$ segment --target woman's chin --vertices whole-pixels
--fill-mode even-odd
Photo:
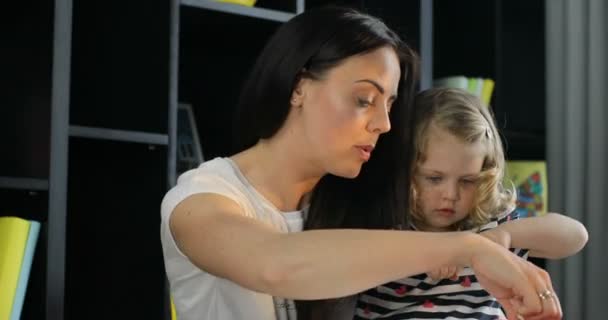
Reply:
[[[349,179],[353,179],[357,177],[360,174],[362,165],[360,164],[358,165],[352,165],[335,170],[332,171],[331,174],[341,177]]]

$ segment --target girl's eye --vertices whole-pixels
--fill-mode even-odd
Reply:
[[[476,184],[476,180],[470,179],[466,179],[462,180],[462,183],[466,185],[472,185]]]
[[[357,102],[360,107],[367,107],[373,104],[372,103],[372,102],[368,100],[360,98],[359,99],[358,97]]]
[[[433,176],[426,177],[427,180],[432,183],[437,183],[441,181],[441,177],[434,176]]]

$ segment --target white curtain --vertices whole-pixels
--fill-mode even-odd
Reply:
[[[605,0],[546,0],[547,108],[547,158],[549,189],[549,209],[574,217],[585,224],[589,232],[589,242],[582,252],[561,262],[550,262],[548,266],[564,309],[564,320],[595,320],[608,319],[608,99],[608,48],[608,6]]]

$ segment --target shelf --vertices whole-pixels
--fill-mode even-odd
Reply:
[[[170,18],[168,1],[131,1],[110,0],[106,1],[74,1],[70,84],[69,118],[72,125],[166,134],[167,130],[169,47],[169,34]]]
[[[34,3],[19,2],[12,3],[4,12],[10,13],[3,16],[3,27],[0,31],[2,46],[0,53],[1,67],[0,78],[0,145],[2,152],[0,159],[0,176],[7,176],[46,179],[49,175],[49,153],[51,101],[53,42],[53,1],[38,1]]]
[[[497,81],[495,67],[497,50],[496,46],[498,34],[496,29],[500,22],[496,21],[497,1],[477,0],[468,1],[434,1],[433,6],[434,22],[433,35],[434,33],[433,44],[434,53],[433,66],[434,78],[438,78],[456,75],[461,75],[492,78]]]
[[[159,205],[166,191],[167,181],[165,172],[167,165],[166,147],[162,146],[152,149],[142,144],[114,141],[73,138],[70,143],[69,160],[66,243],[66,292],[65,296],[66,320],[85,318],[89,320],[116,319],[161,319],[163,304],[163,290],[166,277],[164,273],[162,253],[158,231],[160,220]]]
[[[545,156],[546,148],[545,136],[543,132],[522,131],[518,131],[502,129],[501,133],[505,150],[506,156],[508,160],[541,160],[546,159],[546,154]]]
[[[48,190],[48,180],[40,179],[28,178],[10,177],[0,176],[0,188],[10,189],[27,190],[33,191],[38,190]]]
[[[69,135],[72,137],[76,137],[98,139],[130,142],[161,145],[168,145],[168,136],[163,134],[151,133],[135,131],[119,130],[113,129],[77,126],[73,125],[70,126]]]
[[[47,222],[48,218],[48,202],[49,192],[46,190],[33,190],[29,188],[4,188],[3,185],[0,189],[0,216],[15,216],[30,220],[35,220],[41,222]]]
[[[219,2],[207,0],[181,0],[181,5],[192,7],[227,13],[244,16],[280,22],[285,22],[295,16],[295,14],[276,10],[262,8],[250,7],[228,3]]]
[[[281,25],[271,21],[245,17],[233,18],[228,14],[188,7],[182,7],[180,11],[178,66],[177,74],[179,86],[177,100],[191,104],[197,125],[201,144],[206,158],[210,159],[219,156],[226,156],[231,154],[234,114],[240,92],[245,79],[267,41]],[[237,41],[226,41],[226,39],[240,39]],[[209,43],[216,44],[209,47]]]

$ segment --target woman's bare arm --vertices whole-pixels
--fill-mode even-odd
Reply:
[[[481,275],[492,280],[492,287],[488,290],[503,297],[523,297],[524,304],[520,311],[525,313],[542,311],[551,313],[549,319],[555,319],[556,306],[544,307],[537,294],[549,286],[542,271],[532,266],[525,267],[507,250],[489,240],[473,233],[434,233],[403,231],[359,230],[315,230],[286,234],[278,232],[258,221],[244,216],[239,206],[230,199],[215,194],[196,194],[184,200],[174,209],[170,221],[171,230],[179,247],[195,265],[210,273],[230,280],[250,289],[276,296],[297,299],[317,299],[332,298],[350,295],[389,281],[424,272],[446,265],[470,265]]]
[[[171,230],[178,245],[194,264],[205,271],[233,281],[251,289],[279,296],[301,299],[317,299],[337,297],[355,293],[384,282],[426,271],[443,263],[466,264],[469,258],[462,255],[462,248],[472,245],[476,238],[463,234],[449,234],[414,232],[367,230],[314,230],[287,234],[279,232],[259,221],[246,217],[240,212],[241,208],[230,199],[214,194],[198,194],[188,198],[178,205],[171,216]]]

